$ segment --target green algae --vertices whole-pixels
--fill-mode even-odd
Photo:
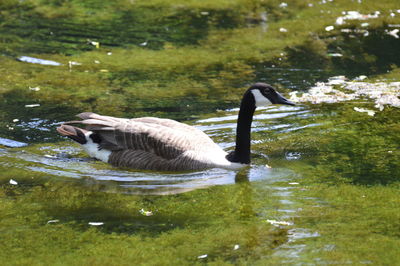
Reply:
[[[304,208],[296,222],[301,226],[312,228],[321,234],[321,238],[317,238],[307,242],[307,255],[302,258],[302,262],[317,263],[360,264],[366,264],[383,265],[392,264],[398,260],[399,236],[399,209],[398,183],[391,186],[355,186],[346,184],[336,185],[330,185],[306,186],[305,192],[298,191],[296,195]],[[325,204],[317,205],[301,198],[312,196],[325,200]]]
[[[288,182],[247,182],[248,174],[238,177],[234,185],[215,186],[176,195],[131,195],[115,181],[101,182],[90,176],[75,179],[63,174],[75,172],[75,167],[59,173],[60,166],[49,165],[45,170],[36,170],[46,155],[55,156],[54,161],[73,159],[71,164],[87,166],[93,171],[112,169],[101,162],[85,161],[86,155],[55,135],[54,128],[59,121],[73,119],[73,115],[82,111],[93,111],[128,117],[151,115],[192,121],[196,117],[215,117],[215,110],[236,106],[246,86],[256,80],[271,82],[285,92],[290,91],[281,84],[294,78],[278,72],[270,76],[269,68],[290,72],[295,67],[307,72],[314,69],[320,71],[316,80],[335,74],[355,75],[366,74],[371,79],[399,81],[398,40],[387,34],[388,25],[399,23],[399,15],[391,16],[399,7],[396,1],[336,1],[324,3],[316,1],[290,1],[287,8],[279,6],[282,1],[182,1],[178,0],[114,1],[21,1],[8,0],[0,2],[0,100],[1,136],[30,143],[29,147],[0,150],[0,235],[2,246],[0,258],[7,258],[8,265],[72,264],[121,265],[134,263],[148,265],[228,264],[275,265],[284,263],[389,264],[399,261],[398,185],[400,169],[398,108],[387,108],[373,117],[353,111],[354,107],[372,108],[372,102],[358,102],[300,106],[303,111],[269,121],[253,134],[253,164],[289,168],[296,174],[287,175]],[[369,36],[358,30],[363,21],[355,20],[326,31],[344,11],[356,10],[363,14],[382,13],[378,18],[367,20]],[[21,54],[61,62],[61,66],[47,66],[16,61]],[[296,258],[274,254],[293,243],[306,246]],[[297,228],[318,232],[319,237],[291,239],[291,230]],[[290,199],[296,207],[295,216],[282,215],[283,201]],[[275,195],[274,189],[286,189],[289,181],[301,183],[290,188],[294,196]],[[275,227],[266,222],[272,219],[293,221],[295,225]],[[233,142],[231,132],[227,130],[223,135],[212,137],[218,142]],[[153,216],[143,216],[141,209],[152,212]],[[103,222],[102,226],[90,226],[88,222]],[[23,107],[35,103],[40,104],[39,108]],[[350,29],[352,34],[342,33],[342,29]],[[16,180],[18,185],[9,184],[10,179]],[[341,58],[329,55],[341,52]],[[300,74],[298,84],[305,78]],[[295,89],[308,89],[297,85]]]
[[[23,91],[30,87],[44,88],[33,96],[38,100],[59,104],[65,102],[76,107],[96,110],[101,105],[108,112],[117,114],[134,112],[148,105],[155,91],[165,102],[166,107],[173,106],[169,98],[202,97],[202,105],[211,98],[231,102],[240,98],[240,89],[234,95],[223,93],[229,87],[242,88],[254,79],[254,64],[308,67],[312,66],[336,72],[344,69],[355,74],[361,73],[386,72],[388,67],[399,62],[386,59],[396,59],[397,49],[380,49],[387,57],[367,47],[397,46],[398,40],[383,33],[383,25],[397,24],[397,18],[388,16],[387,12],[372,22],[370,31],[376,33],[366,37],[358,36],[350,40],[341,34],[342,38],[331,37],[338,32],[326,33],[321,26],[341,15],[344,8],[354,8],[365,13],[395,8],[389,0],[378,5],[371,3],[363,5],[336,3],[319,4],[309,7],[295,1],[290,3],[289,8],[279,8],[279,2],[257,3],[253,1],[243,1],[215,4],[207,2],[200,4],[192,2],[173,5],[154,2],[139,2],[134,5],[123,1],[117,4],[91,2],[85,5],[72,1],[30,1],[18,4],[11,1],[5,3],[2,32],[19,40],[3,39],[3,53],[14,56],[23,53],[60,62],[64,66],[56,67],[37,66],[2,57],[1,75],[8,78],[2,80],[0,85],[3,90],[16,89]],[[160,28],[169,27],[168,21],[175,23],[178,17],[181,24],[172,26],[177,34],[154,34],[149,25]],[[29,18],[30,23],[39,23],[35,31],[21,32],[16,25],[26,25],[27,21],[18,22],[22,17]],[[267,28],[259,18],[252,24],[247,21],[258,13],[267,12],[271,18],[266,22]],[[340,49],[348,52],[341,59],[328,57],[329,52]],[[46,48],[56,45],[71,45],[67,50],[55,47],[48,51],[39,49],[35,43]],[[187,32],[183,27],[202,29],[202,33]],[[104,8],[116,10],[105,17],[101,12]],[[90,27],[94,30],[80,34],[76,30]],[[159,36],[159,40],[153,40],[143,33]],[[66,14],[60,18],[48,11],[58,12]],[[91,41],[100,42],[100,49],[95,48]],[[105,36],[109,32],[116,32],[119,36]],[[316,17],[326,22],[320,24],[315,22]],[[44,31],[42,38],[28,35],[39,34]],[[289,29],[287,34],[280,32],[280,28]],[[231,29],[219,24],[223,20]],[[78,40],[65,40],[76,35]],[[73,11],[65,13],[66,5]],[[340,26],[355,28],[354,24]],[[386,63],[380,68],[376,69],[382,61]],[[76,61],[80,66],[69,64]],[[146,42],[146,46],[141,48],[140,44]],[[176,36],[175,41],[169,36]],[[139,101],[130,102],[133,98]],[[386,36],[383,40],[378,36]],[[197,39],[192,41],[188,37]]]
[[[269,150],[265,153],[277,156],[288,151],[295,151],[301,153],[307,163],[302,171],[307,172],[310,178],[314,176],[318,182],[330,183],[347,182],[359,184],[386,184],[399,181],[396,173],[400,172],[400,160],[398,151],[399,135],[399,127],[398,123],[399,113],[396,108],[387,108],[373,117],[354,111],[353,107],[361,104],[347,103],[344,105],[325,105],[326,112],[319,115],[297,123],[300,128],[310,123],[316,126],[303,128],[294,133],[279,134],[270,145]]]
[[[399,199],[398,195],[400,166],[400,161],[398,149],[399,139],[398,125],[399,111],[395,108],[388,108],[372,117],[364,113],[355,112],[353,106],[364,106],[359,103],[346,103],[344,104],[328,104],[315,106],[317,115],[307,117],[304,121],[298,121],[298,131],[274,136],[274,132],[268,132],[269,137],[273,139],[269,144],[268,151],[264,151],[276,165],[284,165],[301,174],[300,178],[293,179],[297,187],[292,189],[294,204],[301,209],[294,219],[295,226],[317,232],[319,236],[295,240],[293,245],[305,245],[298,259],[288,261],[294,263],[323,264],[327,263],[350,264],[373,264],[380,265],[391,264],[399,259],[397,250],[399,249]],[[302,159],[293,161],[289,164],[280,158],[294,152]],[[372,104],[363,104],[367,108],[371,108]],[[278,124],[286,123],[284,118]],[[262,145],[255,148],[263,150]]]
[[[5,230],[1,232],[4,247],[2,256],[11,256],[10,264],[32,264],[37,265],[44,261],[53,264],[108,264],[115,265],[135,263],[150,264],[158,264],[195,263],[200,261],[197,257],[204,254],[208,255],[206,261],[210,263],[240,263],[256,261],[271,253],[271,249],[284,242],[286,237],[285,230],[273,228],[255,214],[261,203],[257,198],[265,196],[255,187],[246,182],[238,186],[217,187],[173,196],[138,196],[106,193],[99,191],[95,186],[84,187],[79,183],[49,181],[40,186],[29,187],[28,182],[21,182],[23,186],[2,185],[1,226]],[[142,216],[139,209],[152,210],[153,216]],[[102,221],[104,225],[97,227],[92,227],[87,223]],[[238,250],[234,250],[235,245],[241,246]]]

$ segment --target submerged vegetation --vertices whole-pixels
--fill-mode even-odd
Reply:
[[[157,0],[80,1],[76,0],[2,0],[0,6],[0,143],[15,139],[14,148],[0,146],[0,260],[12,265],[70,264],[117,265],[235,264],[274,265],[285,263],[302,264],[363,264],[386,265],[399,261],[399,233],[400,114],[397,104],[382,104],[379,100],[389,93],[392,102],[399,99],[398,86],[382,92],[380,85],[400,81],[400,7],[395,0],[332,1],[220,0],[211,1]],[[184,120],[200,127],[225,148],[230,149],[234,140],[233,120],[236,114],[227,108],[236,107],[244,88],[254,81],[270,82],[286,94],[297,90],[296,99],[302,103],[291,109],[264,109],[256,113],[253,136],[253,166],[239,173],[207,172],[198,176],[119,172],[99,162],[89,161],[79,149],[57,136],[53,128],[61,121],[70,120],[80,111],[94,111],[123,117],[156,116]],[[371,90],[340,102],[337,97],[356,93],[347,86],[358,86],[353,81],[363,80]],[[166,195],[141,195],[142,189],[162,186],[171,178]],[[260,168],[267,163],[277,170],[276,176]],[[338,84],[334,79],[321,84],[327,77],[345,75]],[[318,86],[330,86],[328,90],[306,91]],[[187,192],[174,195],[177,187]],[[204,175],[208,185],[199,185]]]
[[[207,254],[205,261],[217,264],[225,262],[239,263],[257,261],[270,254],[272,250],[286,241],[286,230],[273,227],[255,215],[266,192],[251,187],[245,183],[238,186],[219,187],[172,196],[147,196],[138,196],[102,193],[96,185],[86,186],[81,182],[62,182],[48,181],[41,185],[28,188],[30,181],[25,181],[21,187],[3,184],[1,202],[1,228],[8,230],[2,232],[3,249],[0,254],[3,258],[12,255],[14,264],[39,264],[44,261],[50,264],[64,264],[79,265],[86,264],[105,265],[127,265],[133,262],[140,264],[187,264],[199,261],[198,256]],[[140,214],[142,208],[153,211],[151,216]],[[239,245],[238,249],[234,249],[235,245]]]
[[[315,2],[292,1],[284,8],[279,1],[182,1],[146,1],[90,2],[83,4],[78,1],[23,1],[10,0],[1,2],[0,47],[2,51],[0,74],[5,78],[1,80],[2,95],[7,101],[7,95],[19,93],[19,98],[59,104],[65,104],[81,109],[104,110],[116,114],[137,112],[150,104],[160,108],[176,107],[176,98],[183,100],[192,96],[192,103],[202,105],[217,101],[233,102],[237,100],[242,90],[236,90],[232,93],[225,93],[227,88],[242,88],[254,80],[256,73],[254,66],[261,64],[270,67],[309,67],[322,69],[326,74],[346,70],[350,75],[383,73],[398,66],[398,39],[384,32],[396,29],[389,26],[398,24],[399,16],[391,16],[392,11],[398,14],[395,1],[383,1],[379,4],[338,1],[325,3]],[[346,10],[358,10],[362,15],[380,11],[380,16],[367,20],[347,20],[343,25],[335,25],[337,19]],[[28,55],[61,63],[58,67],[35,65],[16,61],[15,57]],[[157,104],[152,101],[154,94],[164,100]],[[29,91],[28,87],[40,87],[40,92]],[[327,25],[334,25],[335,29],[331,31],[324,30]],[[329,56],[340,53],[341,57]],[[367,21],[368,26],[359,26]]]

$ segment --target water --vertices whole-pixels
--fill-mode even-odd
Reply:
[[[273,231],[266,230],[268,237],[276,238],[274,250],[268,257],[283,263],[295,263],[302,260],[313,249],[312,241],[323,238],[319,230],[301,222],[304,208],[330,208],[326,203],[320,203],[320,198],[313,195],[306,200],[299,200],[296,195],[309,190],[301,183],[311,175],[316,175],[327,183],[343,182],[344,178],[352,182],[370,184],[392,182],[395,169],[390,160],[394,148],[377,142],[368,144],[371,136],[363,134],[362,125],[356,123],[351,126],[343,120],[345,112],[352,119],[360,115],[352,109],[352,104],[345,103],[338,106],[311,106],[302,104],[294,106],[275,106],[259,108],[255,114],[252,129],[252,165],[240,171],[217,169],[185,173],[157,173],[115,168],[89,158],[84,154],[79,146],[58,136],[54,130],[57,125],[73,117],[68,108],[63,113],[62,108],[42,105],[34,109],[18,108],[4,115],[10,120],[14,118],[3,131],[0,159],[3,171],[12,173],[2,177],[4,182],[10,183],[6,193],[19,189],[30,191],[39,185],[47,187],[41,192],[28,193],[47,210],[40,223],[69,227],[72,220],[80,228],[96,225],[101,232],[133,235],[140,234],[151,234],[159,238],[158,233],[178,229],[189,230],[188,222],[198,229],[210,227],[220,231],[226,219],[237,219],[248,222],[254,220],[251,224],[276,227],[280,232],[277,237]],[[233,150],[238,108],[234,107],[211,113],[202,114],[202,110],[197,110],[196,118],[186,122],[204,131],[226,150]],[[358,160],[366,156],[379,161],[382,166],[371,167]],[[336,249],[336,243],[321,241],[321,250],[329,252]],[[192,211],[179,205],[184,198],[175,198],[181,195],[189,195]],[[121,206],[113,206],[115,210],[103,209],[103,204],[109,200],[120,202]],[[210,207],[208,211],[198,209],[198,200],[211,207],[221,203],[221,208]],[[241,236],[230,242],[231,246],[246,246]],[[348,154],[353,156],[349,169],[342,158]],[[209,198],[207,191],[225,199],[222,204],[219,199]],[[115,195],[123,195],[141,197],[132,199],[117,199]],[[123,214],[129,200],[135,202],[132,207],[128,207],[130,214]],[[302,84],[295,76],[288,76],[292,84]],[[202,256],[201,248],[195,245],[185,250],[200,249],[195,257]],[[52,192],[57,197],[55,210],[52,206]],[[173,205],[162,207],[170,200],[174,201]],[[358,132],[359,140],[354,140],[354,131]],[[239,207],[238,213],[226,209]],[[376,150],[365,149],[365,145],[371,145]],[[253,250],[250,257],[261,256]],[[228,234],[238,229],[226,228]],[[237,194],[234,198],[227,201],[227,196]],[[292,86],[297,90],[304,90],[302,86]],[[257,233],[256,239],[266,237]],[[211,244],[207,252],[214,252]],[[383,151],[390,157],[381,157]],[[381,117],[373,123],[380,124]],[[307,169],[310,165],[317,166],[313,169]],[[343,173],[334,173],[340,168]],[[150,198],[158,195],[165,198]],[[143,221],[148,214],[151,218]],[[208,222],[206,217],[214,217]],[[270,250],[259,243],[265,250]],[[368,118],[366,114],[361,120]],[[390,127],[391,121],[386,121]],[[147,109],[150,114],[154,111]]]
[[[15,150],[11,148],[27,145],[25,143],[4,139],[3,144],[9,147],[1,152],[2,161],[14,161],[7,167],[16,167],[35,172],[57,176],[72,178],[94,180],[91,182],[120,184],[121,190],[131,194],[175,194],[216,185],[224,185],[233,184],[241,177],[239,172],[220,169],[213,169],[190,173],[156,173],[121,170],[110,167],[106,169],[96,169],[98,163],[91,159],[78,157],[82,149],[77,145],[70,146],[71,143],[47,146],[43,145],[34,147],[35,151]],[[237,108],[218,113],[222,116],[193,121],[193,125],[217,140],[229,138],[231,139],[218,144],[224,149],[232,149],[235,145],[233,136],[235,136],[237,115]],[[270,130],[279,132],[283,127],[279,126],[268,127],[268,124],[275,119],[289,117],[295,118],[308,112],[301,107],[272,107],[270,108],[261,108],[254,117],[253,132]],[[275,182],[290,175],[290,171],[286,169],[270,169],[263,165],[252,165],[247,174],[247,181],[252,181],[268,180],[268,182]],[[50,122],[34,118],[29,122],[20,121],[17,125],[23,131],[34,130],[38,132],[55,132],[55,127],[59,122]],[[284,125],[285,131],[296,130],[295,125]],[[35,141],[49,141],[45,135],[41,133],[41,139]],[[25,139],[30,140],[27,135]],[[261,141],[253,140],[257,143]]]
[[[400,24],[396,0],[380,3],[328,1],[310,3],[306,6],[296,1],[283,5],[250,1],[122,1],[116,5],[111,1],[45,1],[0,1],[0,218],[0,260],[13,265],[98,265],[148,264],[152,265],[235,264],[242,265],[395,264],[399,259],[400,204],[399,191],[400,156],[399,110],[393,105],[381,102],[386,99],[396,103],[399,96],[398,87],[385,85],[399,80],[398,57],[399,40],[395,31]],[[295,90],[302,103],[295,106],[272,106],[256,110],[252,127],[252,164],[238,171],[219,169],[191,172],[168,173],[116,168],[89,158],[78,145],[58,135],[54,129],[62,122],[76,119],[76,113],[90,111],[121,117],[157,116],[175,119],[203,130],[222,148],[230,152],[234,147],[239,98],[252,82],[269,82],[287,97]],[[322,95],[321,86],[333,86],[333,81],[357,88],[352,79],[361,75],[366,94],[336,87]],[[357,10],[361,14],[380,14],[367,21],[350,20],[342,25],[334,24],[338,17],[351,10]],[[358,94],[350,101],[337,101],[350,93]],[[301,95],[317,84],[314,93]],[[326,25],[335,25],[332,31],[325,31]],[[310,95],[320,99],[308,101]]]
[[[196,190],[206,190],[216,186],[230,187],[235,184],[240,186],[244,183],[254,183],[251,190],[268,189],[275,200],[279,202],[279,207],[272,210],[270,205],[266,204],[261,200],[257,205],[262,204],[257,216],[267,224],[270,219],[289,224],[288,241],[273,252],[273,257],[286,263],[296,261],[306,250],[306,244],[301,244],[304,239],[310,239],[320,237],[319,233],[289,222],[298,217],[301,210],[297,205],[293,192],[299,187],[299,183],[290,183],[293,178],[301,177],[301,173],[290,169],[290,161],[302,161],[304,157],[310,156],[308,152],[298,151],[294,148],[285,148],[281,153],[275,154],[268,153],[268,146],[272,143],[274,138],[284,136],[289,137],[305,130],[319,129],[324,126],[324,122],[315,123],[314,118],[321,116],[320,112],[303,105],[297,106],[284,106],[259,108],[254,116],[253,127],[253,163],[248,167],[240,171],[233,171],[221,169],[212,169],[203,171],[184,173],[163,173],[145,172],[114,168],[103,163],[89,158],[81,152],[80,146],[69,141],[59,142],[57,137],[51,137],[56,141],[50,145],[47,132],[54,132],[54,127],[61,122],[53,121],[49,122],[45,119],[22,117],[16,126],[23,132],[34,130],[37,144],[17,149],[10,147],[0,150],[0,159],[4,169],[19,169],[18,171],[32,174],[51,182],[60,182],[66,186],[72,181],[76,180],[81,188],[100,192],[133,195],[158,195],[162,196],[184,194]],[[207,114],[205,119],[190,121],[192,125],[204,131],[210,136],[224,149],[231,150],[234,146],[234,136],[236,128],[237,108],[217,112],[217,116],[211,117]],[[128,227],[120,225],[118,229],[113,227],[121,219],[119,215],[106,218],[101,212],[91,218],[84,218],[87,214],[79,215],[74,218],[80,224],[99,224],[112,232],[130,231],[132,227],[150,231],[167,230],[168,226],[159,224],[159,220],[150,223],[136,222]],[[19,186],[32,186],[37,182],[24,178],[14,177]],[[52,214],[50,221],[56,220],[55,224],[65,222],[65,214]],[[141,205],[145,212],[158,216],[158,210],[153,210],[154,206],[147,209],[145,205]],[[250,208],[245,213],[255,208],[252,204],[244,208]],[[23,138],[29,142],[29,134]],[[280,229],[287,225],[278,225]],[[317,199],[310,200],[316,203]],[[183,221],[174,221],[179,224]],[[282,183],[286,186],[276,185]],[[274,168],[269,168],[271,163]],[[172,229],[177,225],[172,224]],[[14,137],[11,133],[8,137]]]
[[[22,56],[18,58],[19,61],[31,63],[35,64],[48,65],[56,66],[60,66],[61,64],[57,62],[49,60],[45,60],[37,58],[25,56]]]
[[[240,171],[233,171],[221,169],[211,169],[203,171],[184,173],[164,173],[144,172],[114,168],[103,163],[87,158],[81,151],[79,145],[73,144],[69,141],[59,142],[57,137],[52,137],[56,142],[50,145],[47,132],[54,132],[55,127],[60,122],[37,118],[21,117],[16,125],[21,132],[34,131],[36,144],[31,144],[27,147],[16,149],[10,145],[0,151],[0,161],[5,169],[16,169],[20,172],[28,173],[38,176],[30,180],[23,177],[14,177],[19,187],[34,186],[37,178],[53,182],[63,182],[68,187],[71,181],[77,180],[82,188],[91,190],[96,187],[96,191],[133,195],[174,195],[197,190],[203,190],[216,186],[229,186],[251,182],[263,187],[279,182],[288,183],[297,173],[284,166],[269,168],[270,160],[262,147],[253,151],[254,162],[248,167]],[[259,108],[254,117],[253,132],[277,134],[299,130],[296,120],[312,116],[311,110],[304,106],[296,106],[290,107],[283,106],[277,107]],[[191,124],[207,133],[223,148],[229,150],[234,147],[234,138],[238,108],[217,112],[217,116],[192,121]],[[275,195],[281,201],[282,206],[272,218],[291,220],[297,213],[290,200],[293,196],[289,193],[280,193]],[[81,223],[96,224],[103,226],[118,223],[119,218],[106,218],[102,215],[96,216],[88,220],[80,216],[74,218]],[[166,226],[151,222],[150,224],[135,223],[134,227],[149,230],[166,230]],[[295,253],[301,250],[290,242],[282,247],[276,253],[277,258],[282,257],[281,252],[287,249]],[[49,217],[50,224],[57,224],[65,222],[65,214]],[[260,147],[269,144],[262,138],[254,138],[253,146]],[[158,211],[144,207],[144,211],[156,216]],[[296,239],[303,238],[293,230],[289,235],[297,235]],[[23,137],[25,141],[29,141],[34,139],[29,137],[31,133]],[[315,127],[314,123],[302,126],[302,128]],[[261,216],[270,218],[270,214],[265,213]],[[122,229],[110,228],[107,230],[118,231]],[[284,123],[279,122],[280,119],[289,120]],[[247,212],[254,208],[250,205],[244,208],[251,208]],[[15,137],[12,132],[7,137]],[[285,255],[285,260],[293,255]],[[8,141],[12,143],[20,143],[15,141]]]

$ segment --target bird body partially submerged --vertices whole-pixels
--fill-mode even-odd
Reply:
[[[83,120],[66,122],[56,129],[60,134],[68,137],[81,144],[90,156],[119,167],[127,167],[135,169],[166,171],[198,170],[217,167],[221,168],[236,169],[250,163],[250,128],[254,111],[256,106],[276,103],[293,104],[280,96],[271,86],[261,83],[256,83],[246,92],[242,100],[238,121],[236,145],[235,151],[228,155],[203,132],[196,128],[173,120],[150,117],[137,118],[131,119],[110,117],[87,112],[77,115]],[[86,126],[86,130],[69,125],[78,123]]]
[[[83,121],[72,121],[64,124],[57,129],[59,133],[76,140],[64,132],[79,132],[84,130],[67,124],[80,122],[86,126],[86,133],[77,133],[77,135],[84,136],[84,140],[79,142],[85,150],[90,156],[109,163],[115,166],[139,169],[174,171],[203,169],[215,167],[234,167],[231,162],[225,159],[226,153],[203,132],[201,130],[173,120],[151,117],[147,117],[132,119],[116,118],[104,116],[93,113],[82,113],[78,115]]]

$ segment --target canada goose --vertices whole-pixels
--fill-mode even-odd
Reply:
[[[217,167],[231,169],[236,169],[250,163],[250,133],[253,116],[256,107],[278,104],[295,105],[277,92],[272,86],[264,83],[255,83],[244,93],[241,103],[237,124],[236,149],[228,154],[216,144],[203,132],[196,128],[173,120],[150,117],[129,119],[104,116],[88,112],[82,113],[77,116],[83,120],[66,122],[56,129],[61,135],[66,136],[81,144],[90,156],[115,166],[152,170],[167,171],[198,170]],[[78,123],[86,125],[86,130],[68,125]]]

